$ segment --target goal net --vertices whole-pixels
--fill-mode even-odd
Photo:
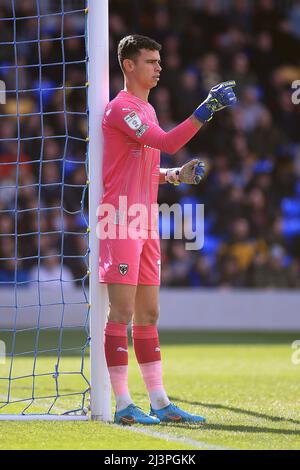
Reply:
[[[88,202],[89,184],[88,65],[87,26],[88,9],[86,0],[2,0],[0,6],[0,244],[0,419],[8,415],[51,417],[62,416],[86,419],[90,386],[88,354],[90,342],[89,316],[90,302],[88,291],[90,275],[89,264],[89,225]]]

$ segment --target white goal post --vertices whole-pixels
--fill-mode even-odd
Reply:
[[[85,41],[85,58],[81,61],[65,62],[63,37],[50,38],[49,41],[59,41],[62,50],[63,74],[62,84],[53,84],[51,90],[62,90],[64,95],[64,111],[44,114],[65,114],[66,134],[53,137],[65,137],[65,143],[63,157],[53,161],[64,168],[66,163],[81,164],[86,162],[68,161],[68,140],[75,139],[86,146],[88,156],[85,167],[88,171],[88,180],[84,186],[88,187],[89,221],[80,235],[89,237],[85,275],[76,281],[84,281],[89,277],[89,294],[85,297],[85,291],[76,297],[80,290],[73,288],[69,297],[64,297],[65,280],[62,274],[64,259],[68,257],[61,248],[60,254],[53,254],[61,259],[61,270],[60,279],[55,279],[56,285],[60,282],[62,286],[50,292],[62,291],[61,307],[53,301],[45,301],[39,296],[35,304],[30,297],[30,289],[25,287],[18,298],[19,283],[26,286],[35,281],[47,290],[47,281],[40,281],[39,274],[36,280],[19,281],[15,272],[14,283],[10,280],[0,283],[8,292],[8,300],[4,297],[0,303],[0,333],[12,334],[13,338],[9,354],[11,365],[7,376],[2,372],[0,363],[0,385],[8,383],[8,391],[4,394],[0,392],[0,420],[80,420],[112,421],[111,400],[111,386],[104,353],[104,329],[107,317],[108,303],[106,286],[101,285],[98,280],[99,262],[99,242],[97,235],[97,212],[103,189],[102,184],[102,153],[103,147],[101,125],[104,109],[109,99],[109,0],[82,0],[82,8],[71,13],[82,14],[85,18],[85,29],[84,34],[66,38],[66,40],[79,38]],[[47,15],[45,8],[50,8],[50,3],[36,3],[36,14],[31,17],[38,25],[38,39],[33,39],[32,43],[37,44],[39,55],[39,64],[18,64],[17,49],[20,44],[29,44],[31,40],[20,40],[16,26],[17,20],[26,21],[27,17],[20,19],[16,13],[15,0],[12,0],[10,17],[1,18],[0,25],[12,21],[14,25],[13,39],[5,39],[0,45],[15,48],[15,65],[0,65],[1,72],[7,67],[18,75],[18,70],[27,67],[38,67],[40,72],[37,89],[27,90],[16,80],[15,88],[7,91],[16,95],[16,111],[0,111],[0,119],[7,119],[6,115],[15,117],[18,122],[18,135],[6,141],[17,141],[18,149],[15,164],[17,177],[16,182],[15,199],[18,200],[18,178],[19,166],[23,163],[20,159],[20,147],[25,139],[20,134],[20,123],[19,100],[22,93],[38,91],[42,104],[43,88],[42,67],[62,65],[58,57],[55,64],[42,63],[41,54],[41,43],[49,39],[41,39],[41,24],[47,16],[52,16],[53,21],[60,17],[61,25],[60,35],[64,35],[64,20],[69,12],[65,10],[67,3],[61,2],[61,11],[57,12],[53,6],[54,13]],[[66,65],[84,64],[86,68],[84,74],[88,81],[82,86],[74,86],[73,89],[85,89],[87,98],[86,112],[70,112],[66,97],[72,88],[66,79]],[[58,383],[61,378],[75,378],[75,386],[79,375],[84,387],[81,393],[68,389],[68,396],[83,395],[82,407],[72,410],[53,405],[62,397]],[[69,333],[73,334],[72,328],[78,328],[77,318],[81,317],[83,308],[87,313],[84,326],[87,337],[84,343],[69,349],[62,349],[63,329],[71,317],[76,319],[72,325],[67,327]],[[76,114],[88,116],[88,138],[84,132],[83,138],[74,137],[68,134],[67,116]],[[80,351],[82,363],[80,367],[75,370],[75,361],[72,357],[70,361],[74,370],[59,370],[61,353],[75,350]],[[14,378],[13,371],[13,358],[23,355],[33,357],[33,368],[30,376],[21,370]],[[25,353],[15,350],[15,339],[18,332],[29,333],[34,337],[34,329],[37,330],[33,348],[28,346]],[[50,329],[55,327],[58,339],[55,348],[46,347],[39,351],[39,336],[41,332],[47,334]],[[58,354],[46,374],[37,370],[39,352],[46,353],[53,351]],[[51,380],[51,387],[56,391],[40,397],[36,393],[40,377]],[[22,387],[14,389],[15,379],[24,380],[24,389],[29,390],[28,382],[32,383],[32,390],[25,397],[17,396]],[[84,353],[90,342],[90,377],[86,376],[83,366]],[[44,413],[35,408],[30,409],[36,399],[40,399],[41,406],[47,406],[48,411]],[[14,405],[25,403],[23,411],[6,411],[13,400]],[[4,212],[8,214],[13,213],[16,221],[19,210],[16,202],[12,210],[4,208]],[[16,250],[12,258],[4,258],[0,251],[0,260],[11,259],[15,260],[17,265],[19,255]],[[19,228],[15,221],[15,248],[18,244]],[[41,150],[39,159],[35,158],[41,169],[43,164],[43,150]],[[30,256],[38,259],[38,272],[40,269],[40,258],[48,258],[41,255],[39,247],[39,256]],[[85,401],[90,390],[90,414]],[[63,220],[65,207],[61,200],[60,213]],[[34,327],[34,310],[38,311],[37,323]],[[81,202],[81,214],[84,209],[84,191]],[[7,233],[1,233],[3,239],[13,231],[7,229]],[[63,222],[60,234],[65,234]],[[41,206],[31,209],[40,212]],[[64,185],[64,171],[60,185]],[[0,134],[0,145],[5,140]],[[39,237],[43,230],[38,225]],[[47,402],[48,398],[53,401],[52,406]],[[43,105],[41,111],[35,114],[43,115]],[[37,187],[35,180],[30,186]],[[39,138],[44,139],[44,130]],[[7,187],[5,181],[1,191]],[[79,211],[67,214],[76,215]],[[68,256],[75,259],[81,256]],[[33,113],[23,116],[33,116]],[[18,316],[18,310],[23,312]],[[45,318],[41,316],[46,311]],[[56,317],[56,323],[51,319]]]
[[[90,232],[90,285],[89,289],[91,329],[91,419],[109,421],[111,417],[111,393],[110,382],[104,352],[103,334],[106,318],[108,305],[106,287],[99,284],[98,279],[99,241],[96,234],[97,218],[97,211],[102,191],[102,141],[101,124],[104,108],[109,99],[109,60],[108,55],[109,47],[108,42],[109,38],[108,27],[109,23],[108,16],[108,0],[88,0],[88,52],[89,60],[88,67],[89,85],[88,89],[89,125],[89,208]]]

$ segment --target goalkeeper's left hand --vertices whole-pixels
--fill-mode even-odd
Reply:
[[[167,169],[165,177],[166,181],[174,185],[178,185],[182,182],[188,184],[199,184],[203,178],[205,173],[205,166],[203,162],[198,159],[194,159],[181,166],[183,167]]]
[[[237,84],[233,79],[229,81],[221,83],[212,87],[206,100],[195,110],[194,115],[200,122],[204,122],[208,121],[213,118],[214,113],[223,109],[228,106],[236,105],[237,100],[236,96],[232,88]]]

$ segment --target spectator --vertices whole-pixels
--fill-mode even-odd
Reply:
[[[171,258],[170,267],[171,273],[170,286],[175,287],[182,286],[186,286],[189,284],[188,277],[192,264],[192,260],[190,252],[186,251],[184,242],[180,240],[173,241],[171,248]]]
[[[244,218],[238,218],[233,223],[231,231],[231,236],[228,242],[221,245],[219,254],[221,258],[225,258],[225,265],[229,264],[230,270],[232,265],[232,257],[236,260],[238,269],[242,271],[246,271],[252,262],[256,252],[263,246],[263,242],[261,247],[259,241],[250,237],[250,230],[248,221]]]
[[[270,250],[270,254],[260,253],[255,256],[253,263],[249,270],[249,282],[250,286],[261,288],[289,288],[299,286],[299,279],[297,269],[291,267],[286,265],[285,256],[285,251],[283,247],[279,245],[273,245]]]
[[[190,276],[189,277],[191,286],[196,287],[215,287],[217,283],[217,279],[215,279],[214,272],[210,264],[209,260],[207,256],[199,256],[196,261],[190,272]]]
[[[61,257],[57,255],[57,251],[48,249],[40,260],[40,264],[31,269],[29,276],[31,281],[38,281],[43,283],[47,283],[47,289],[57,289],[61,290],[61,285],[63,289],[69,289],[74,287],[73,277],[71,272],[61,261]]]

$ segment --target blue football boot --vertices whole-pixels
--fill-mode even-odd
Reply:
[[[145,413],[138,407],[131,403],[129,406],[122,410],[115,413],[114,422],[117,424],[127,425],[138,424],[151,425],[160,423],[160,419],[156,417],[149,415]]]
[[[183,423],[200,424],[204,424],[206,421],[204,417],[188,413],[171,403],[169,405],[161,409],[155,410],[151,407],[150,412],[150,416],[154,416],[158,418],[162,422]]]

